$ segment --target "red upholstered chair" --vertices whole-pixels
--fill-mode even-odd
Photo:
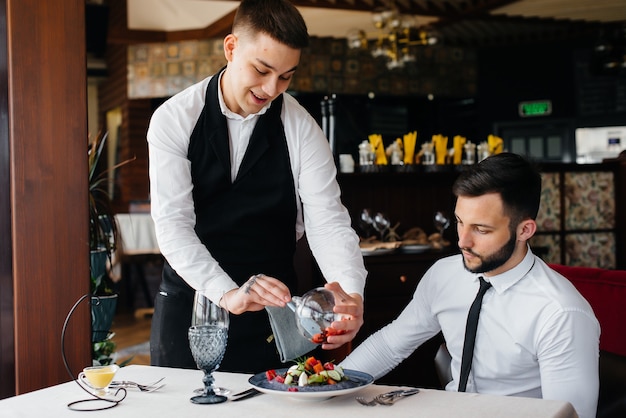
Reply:
[[[626,417],[626,270],[610,270],[586,267],[574,267],[555,264],[549,266],[569,279],[591,305],[600,323],[601,328],[600,345],[600,391],[597,418],[618,417]]]

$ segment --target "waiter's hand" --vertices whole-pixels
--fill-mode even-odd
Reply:
[[[259,311],[268,306],[284,307],[291,299],[291,295],[287,286],[278,279],[261,274],[258,274],[253,276],[240,287],[225,293],[220,302],[220,305],[232,313],[238,315],[248,311]]]
[[[335,306],[333,311],[343,317],[340,321],[334,321],[331,326],[340,334],[334,335],[327,335],[325,343],[321,345],[323,349],[330,350],[338,348],[344,344],[353,340],[363,324],[363,300],[361,296],[357,294],[347,294],[337,282],[334,282],[325,284],[325,288],[333,292],[335,300]]]

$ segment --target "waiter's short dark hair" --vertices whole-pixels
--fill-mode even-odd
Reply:
[[[472,166],[460,174],[453,186],[453,193],[458,197],[476,197],[491,193],[499,193],[503,201],[504,209],[508,216],[517,223],[525,219],[536,219],[539,208],[541,195],[541,175],[536,167],[522,156],[512,153],[505,152],[491,156]]]
[[[303,49],[309,46],[309,37],[306,24],[302,16],[298,10],[293,4],[286,0],[243,0],[240,4],[235,16],[233,24],[233,33],[237,30],[248,30],[252,33],[264,32],[272,38],[294,49]]]

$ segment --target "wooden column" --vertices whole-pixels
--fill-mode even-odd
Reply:
[[[89,291],[87,168],[87,99],[84,0],[0,0],[0,301],[0,397],[27,392],[69,380],[61,355],[61,331],[67,313],[80,296]],[[70,366],[75,373],[91,362],[90,347],[90,325],[88,304],[84,304],[77,311],[71,322],[66,339],[66,350]]]
[[[7,52],[6,11],[6,0],[0,0],[0,399],[13,394],[15,389],[14,380],[14,359],[12,354],[14,349],[13,326],[14,317],[13,310],[12,262],[11,221],[9,146],[9,127],[7,122],[8,108]]]

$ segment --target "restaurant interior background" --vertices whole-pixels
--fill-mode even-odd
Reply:
[[[626,83],[624,57],[626,13],[622,0],[450,0],[438,2],[399,0],[394,3],[401,11],[419,14],[419,25],[427,24],[440,38],[436,45],[415,47],[415,60],[391,71],[381,57],[375,60],[367,50],[348,50],[345,39],[350,28],[369,30],[372,9],[385,4],[377,0],[320,2],[313,0],[296,0],[317,22],[311,28],[324,21],[332,32],[315,34],[292,86],[294,95],[319,119],[323,97],[336,94],[335,111],[337,150],[341,153],[356,153],[355,146],[371,133],[381,133],[387,143],[407,132],[417,130],[420,144],[435,134],[462,135],[477,144],[491,134],[502,136],[506,147],[524,151],[544,164],[552,206],[545,219],[543,235],[548,247],[547,255],[566,264],[598,265],[624,269],[625,221],[616,215],[626,207],[626,180],[623,165],[612,163],[597,165],[575,165],[577,128],[623,127],[626,123]],[[90,136],[105,128],[114,139],[109,164],[135,156],[135,162],[118,170],[113,189],[118,213],[149,200],[146,131],[151,112],[167,97],[190,82],[219,68],[219,41],[229,30],[236,1],[134,0],[86,0],[87,83]],[[453,202],[449,192],[455,171],[436,173],[369,173],[339,174],[346,205],[356,220],[362,208],[384,211],[404,228],[420,226],[432,233],[432,218],[435,210],[451,211]],[[396,313],[375,307],[376,301],[401,307],[423,271],[441,254],[400,254],[365,258],[370,275],[368,286],[372,329]],[[41,329],[14,326],[13,319],[31,318],[22,295],[16,293],[16,307],[7,302],[8,293],[2,293],[2,347],[17,355],[1,357],[3,381],[16,380],[2,387],[2,397],[17,387],[28,390],[58,380],[64,371],[56,369],[42,378],[29,375],[29,367],[34,361],[25,341],[39,341]],[[216,20],[207,26],[183,27],[131,27],[131,19],[153,15],[147,11],[164,11],[169,18],[180,17],[183,4],[215,4],[209,15]],[[58,56],[35,57],[47,68],[75,74],[64,66],[73,59],[69,51],[48,45],[71,38],[37,36],[32,40],[21,31],[7,40],[21,40]],[[24,19],[41,6],[35,17],[54,15],[59,23],[45,25],[60,32],[66,16],[75,16],[75,0],[67,11],[52,10],[53,4],[27,2],[21,6],[11,0],[12,12]],[[581,235],[608,242],[606,258],[578,248],[573,254],[589,258],[574,259],[567,251],[567,243]],[[606,192],[601,195],[582,193],[582,202],[569,202],[566,190],[578,179]],[[32,97],[46,97],[50,84],[46,76],[17,85],[16,93],[33,86]],[[549,103],[550,112],[534,116],[520,115],[521,102]],[[591,217],[568,219],[565,211],[575,203],[587,209],[593,201]],[[12,253],[3,247],[0,256],[13,255],[15,266],[30,251],[29,242]],[[317,280],[315,267],[304,253],[305,274],[312,284]],[[1,243],[12,248],[11,233],[3,222]],[[57,251],[47,250],[41,266],[55,263]],[[45,344],[56,347],[58,332],[45,333]],[[81,98],[69,88],[53,97]],[[8,184],[4,163],[0,163],[0,184]],[[50,207],[44,214],[66,213],[68,208]],[[31,272],[26,263],[17,265],[18,274]],[[9,214],[8,204],[1,200],[0,213]],[[350,10],[362,13],[349,19],[343,12]],[[11,59],[33,66],[16,53]],[[13,272],[2,270],[2,278],[13,279]],[[70,242],[66,234],[64,230],[58,242]],[[454,231],[448,228],[445,236],[453,241]],[[68,200],[62,193],[52,202]],[[180,59],[190,51],[195,59]],[[620,136],[620,147],[624,149],[626,138]],[[14,288],[2,282],[2,291]],[[15,132],[29,127],[16,124]]]
[[[463,136],[477,145],[492,133],[504,139],[504,148],[524,154],[543,164],[545,190],[539,221],[540,231],[532,244],[547,262],[624,269],[625,223],[616,215],[624,206],[626,177],[620,164],[579,165],[575,162],[599,163],[606,157],[615,158],[626,145],[626,10],[619,1],[601,0],[442,1],[426,2],[416,0],[323,2],[296,0],[309,26],[311,45],[305,52],[289,90],[321,124],[324,116],[333,115],[334,128],[327,133],[335,142],[335,154],[351,154],[358,161],[358,145],[371,134],[381,134],[386,145],[412,131],[418,131],[418,144],[430,142],[432,135]],[[149,201],[145,133],[153,110],[170,96],[220,69],[225,64],[221,39],[229,31],[237,1],[110,0],[87,2],[87,37],[90,98],[90,131],[92,135],[105,125],[112,136],[109,164],[135,156],[134,163],[120,169],[113,189],[118,212],[131,212]],[[360,212],[365,208],[385,212],[400,232],[415,226],[434,233],[432,217],[438,209],[451,214],[453,202],[449,189],[457,174],[454,170],[438,173],[359,173],[338,175],[344,200],[358,231]],[[453,246],[440,253],[365,257],[369,273],[368,289],[369,315],[364,335],[394,317],[396,312],[381,305],[405,305],[407,289],[415,285],[425,270],[439,257],[454,252]],[[412,47],[374,58],[376,36],[387,42],[392,34],[401,38],[405,32],[373,26],[373,14],[392,7],[412,17]],[[138,291],[136,274],[147,273],[148,290],[127,295],[121,301],[125,307],[148,307],[158,284],[159,259],[141,260],[130,279]],[[299,274],[307,278],[301,291],[320,283],[319,273],[306,248],[298,253]],[[405,278],[397,288],[389,284],[392,277]],[[454,243],[454,229],[447,229],[444,236]]]
[[[321,124],[322,112],[333,112],[335,154],[351,154],[358,162],[358,145],[371,134],[381,134],[386,145],[414,130],[418,133],[418,144],[430,142],[432,135],[461,136],[478,145],[491,134],[504,138],[504,148],[525,154],[545,165],[547,190],[537,245],[543,248],[549,261],[610,268],[623,267],[623,224],[615,215],[622,204],[618,169],[609,166],[584,174],[569,173],[588,169],[566,165],[577,161],[600,162],[605,157],[615,157],[626,145],[626,8],[611,0],[488,1],[468,2],[457,0],[437,2],[405,1],[338,1],[322,5],[308,0],[297,0],[313,37],[310,48],[306,50],[289,90]],[[87,0],[87,35],[91,135],[106,127],[110,135],[110,164],[136,156],[134,163],[120,169],[113,190],[118,212],[128,212],[132,204],[149,201],[145,134],[151,113],[164,99],[218,70],[223,65],[222,38],[228,32],[237,1],[203,1]],[[365,206],[385,212],[404,229],[416,226],[432,231],[432,214],[438,210],[450,211],[449,181],[441,180],[440,190],[424,190],[424,178],[401,176],[380,180],[380,187],[369,197],[351,198],[359,180],[340,175],[347,206],[355,220]],[[396,60],[373,56],[374,41],[349,49],[347,39],[360,29],[371,39],[390,29],[378,30],[372,23],[373,12],[392,6],[412,18],[413,44],[420,34],[438,41],[412,46],[403,53],[411,58],[403,62],[401,49]],[[597,205],[583,218],[561,200],[572,187],[585,197],[606,183]],[[405,196],[420,196],[394,204],[389,188]],[[531,106],[543,109],[542,113],[526,113]],[[430,204],[424,204],[424,194],[431,193]],[[600,255],[594,249],[599,245],[605,248]],[[371,185],[375,175],[362,180]]]

